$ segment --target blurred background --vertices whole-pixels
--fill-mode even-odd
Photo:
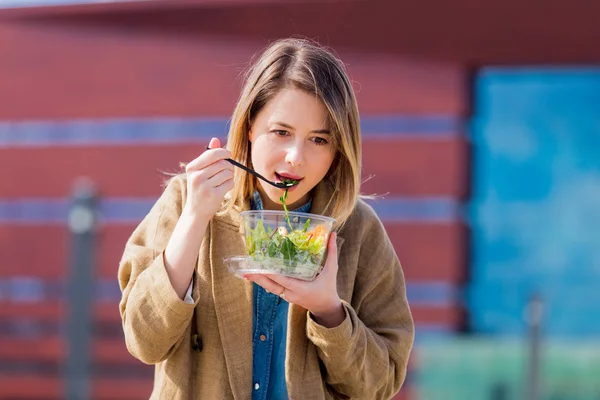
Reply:
[[[572,0],[521,1],[429,0],[336,0],[170,0],[120,1],[0,0],[0,400],[103,399],[131,400],[149,398],[153,369],[135,360],[125,349],[118,311],[117,267],[126,239],[160,194],[165,172],[177,172],[179,162],[194,159],[214,135],[223,140],[249,58],[275,39],[292,35],[313,38],[334,49],[346,64],[358,97],[363,135],[365,194],[386,194],[372,203],[394,243],[406,275],[408,296],[416,323],[416,341],[405,385],[396,400],[575,400],[600,399],[600,134],[599,2]]]

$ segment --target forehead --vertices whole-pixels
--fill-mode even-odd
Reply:
[[[329,115],[327,108],[316,94],[308,93],[298,89],[284,89],[279,92],[266,104],[257,117],[257,120],[262,118],[262,122],[269,123],[283,122],[292,126],[298,129],[326,129]]]

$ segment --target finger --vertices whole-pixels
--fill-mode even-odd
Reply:
[[[223,160],[220,160],[200,170],[191,170],[187,171],[188,177],[193,183],[198,183],[206,181],[217,175],[219,173],[223,171],[230,171],[233,175],[233,166],[229,163]]]
[[[204,170],[202,171],[193,171],[187,174],[187,179],[190,192],[191,191],[204,190],[213,188],[218,187],[222,184],[227,181],[226,177],[222,176],[217,177],[217,181],[211,182],[211,178],[207,178],[207,175]],[[233,174],[231,171],[228,173]]]
[[[224,197],[226,193],[233,189],[234,185],[234,183],[233,179],[229,179],[220,185],[214,188],[218,190],[217,193]]]
[[[273,281],[280,286],[286,288],[287,290],[294,291],[298,280],[291,277],[286,276],[278,274],[265,274],[263,275]]]
[[[233,178],[233,171],[229,169],[223,169],[208,179],[207,178],[207,183],[212,187],[217,187],[221,185],[225,182]]]
[[[254,282],[269,292],[279,295],[283,292],[284,288],[279,284],[274,281],[267,276],[262,274],[248,274],[243,276],[249,280]]]
[[[211,149],[214,149],[222,147],[219,139],[215,137],[213,137],[210,141],[209,146],[207,146]]]
[[[210,165],[214,163],[231,157],[231,153],[227,150],[222,148],[218,148],[213,150],[208,150],[203,153],[195,159],[190,162],[186,165],[186,172],[203,169]]]

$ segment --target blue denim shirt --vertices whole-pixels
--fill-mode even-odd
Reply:
[[[252,375],[253,379],[252,400],[283,399],[288,399],[285,377],[286,341],[288,308],[289,304],[277,295],[270,293],[257,284],[253,284],[253,368]],[[259,193],[255,192],[250,207],[255,210],[263,210],[263,205]],[[294,211],[299,212],[310,212],[312,200]]]

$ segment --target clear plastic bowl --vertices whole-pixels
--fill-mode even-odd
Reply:
[[[327,244],[335,219],[314,214],[290,212],[286,215],[285,211],[259,210],[241,212],[245,230],[246,256],[229,257],[224,260],[229,269],[236,274],[255,273],[275,273],[309,281],[314,279],[321,270],[325,260]]]

